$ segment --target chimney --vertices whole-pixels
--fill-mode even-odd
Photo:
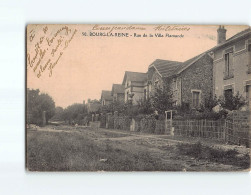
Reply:
[[[228,31],[224,28],[225,27],[220,25],[218,29],[217,30],[218,35],[217,38],[217,44],[220,44],[226,41],[226,31]]]

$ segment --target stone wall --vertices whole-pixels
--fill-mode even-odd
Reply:
[[[201,90],[201,104],[205,104],[204,103],[205,98],[209,98],[213,93],[213,61],[211,57],[207,55],[206,55],[200,59],[191,66],[181,73],[180,77],[181,79],[181,101],[187,103],[191,106],[192,104],[192,91],[190,90]]]
[[[227,120],[227,121],[230,125],[230,134],[233,134],[234,139],[232,141],[230,136],[230,141],[236,144],[250,146],[250,136],[251,130],[250,119],[251,119],[250,115],[251,113],[248,111],[234,111],[228,115]]]

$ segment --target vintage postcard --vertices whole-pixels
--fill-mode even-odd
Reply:
[[[250,153],[251,61],[251,27],[242,25],[142,25],[66,24],[28,24],[26,30],[26,85],[26,168],[30,171],[248,171],[250,167]]]

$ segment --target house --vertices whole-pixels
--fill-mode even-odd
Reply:
[[[226,40],[226,35],[227,29],[224,28],[224,26],[220,26],[217,31],[218,33],[218,45],[212,49],[214,56],[213,67],[214,89],[214,93],[218,96],[226,96],[229,94],[235,94],[238,92],[244,97],[250,101],[251,93],[251,31],[250,27],[243,31]]]
[[[113,102],[115,102],[124,103],[125,97],[125,89],[124,85],[118,84],[113,84],[111,94],[113,98]]]
[[[148,98],[156,93],[156,89],[162,89],[165,88],[163,87],[168,85],[169,79],[171,77],[174,75],[174,71],[180,66],[181,62],[165,60],[160,59],[156,59],[154,62],[149,65],[147,75],[148,73],[148,87],[147,98]]]
[[[128,102],[128,100],[132,100],[132,102],[135,106],[138,102],[138,101],[144,99],[145,95],[146,97],[147,85],[147,73],[135,72],[126,71],[124,75],[123,81],[122,84],[124,86],[125,90],[125,102]]]
[[[154,95],[156,88],[163,89],[164,86],[167,86],[171,90],[173,98],[174,105],[180,105],[184,103],[188,104],[190,108],[197,108],[201,106],[204,102],[206,98],[212,97],[213,89],[213,60],[211,56],[207,53],[203,53],[188,60],[184,62],[170,61],[157,59],[149,66],[148,71],[148,78],[149,94]]]
[[[87,112],[90,113],[96,113],[100,111],[101,107],[101,103],[100,102],[96,100],[91,100],[93,101],[88,101],[87,106]]]
[[[180,64],[180,66],[174,71],[171,82],[171,86],[173,91],[173,95],[176,105],[187,104],[191,109],[196,108],[200,108],[205,102],[205,100],[209,100],[213,95],[213,60],[211,56],[206,52],[205,52],[186,61]]]
[[[106,106],[110,105],[113,101],[113,98],[111,92],[112,91],[102,90],[101,97],[101,104],[102,106]]]

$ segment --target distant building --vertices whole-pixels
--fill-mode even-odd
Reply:
[[[214,86],[214,93],[218,96],[225,96],[229,94],[235,94],[238,92],[250,101],[251,95],[251,29],[249,28],[241,32],[226,40],[226,34],[227,30],[221,25],[217,31],[218,33],[218,42],[217,40],[218,45],[214,48],[212,50],[214,54],[213,70]]]
[[[101,104],[102,106],[106,106],[110,105],[113,101],[113,98],[111,92],[112,91],[102,90],[101,97]]]
[[[92,100],[94,101],[88,101],[87,105],[87,109],[88,113],[96,113],[100,111],[101,107],[101,103],[98,101]]]
[[[125,89],[125,102],[129,101],[127,100],[132,100],[132,102],[135,106],[137,104],[139,100],[144,99],[145,95],[146,97],[147,85],[147,73],[135,72],[126,71],[124,77],[122,85],[124,85]]]
[[[124,85],[118,84],[113,84],[111,94],[113,98],[113,102],[115,102],[124,103],[125,97],[125,89]]]

